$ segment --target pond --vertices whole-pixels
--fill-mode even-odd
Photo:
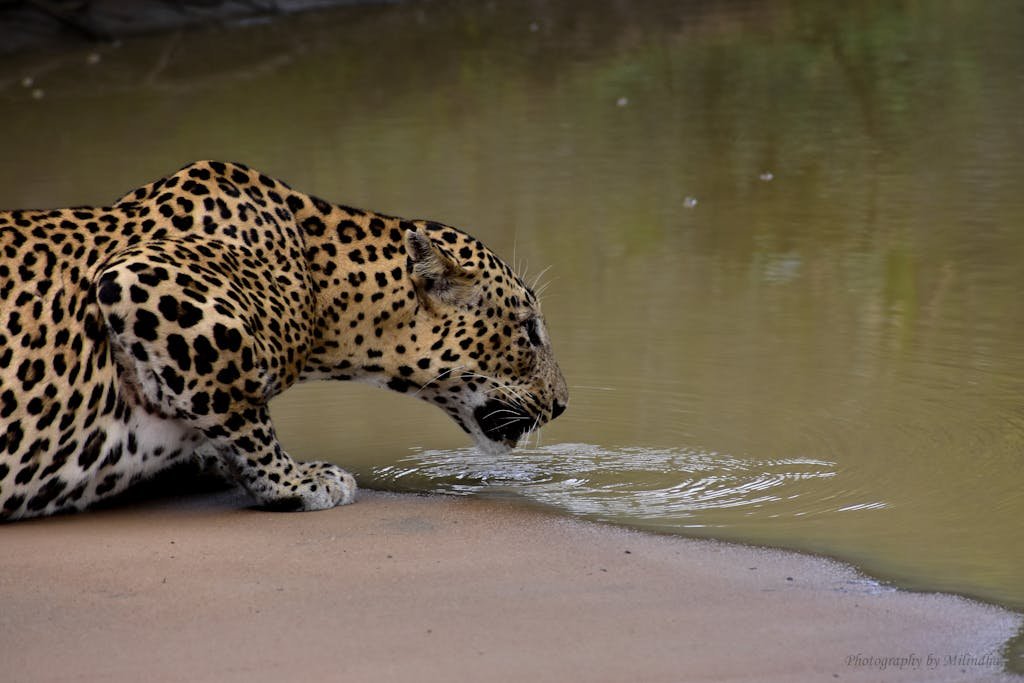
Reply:
[[[467,447],[462,432],[438,410],[405,397],[346,383],[296,387],[272,404],[281,437],[297,458],[329,458],[350,467],[365,487],[499,496],[632,527],[787,547],[836,556],[907,588],[958,592],[1024,609],[1024,116],[1024,10],[1015,2],[830,3],[768,0],[763,2],[423,3],[361,7],[9,57],[0,64],[0,204],[6,208],[108,203],[125,191],[201,157],[243,161],[324,198],[399,215],[433,218],[464,228],[547,285],[543,308],[572,393],[568,412],[509,458],[494,460]]]

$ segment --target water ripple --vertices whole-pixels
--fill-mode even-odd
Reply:
[[[509,494],[577,514],[629,523],[673,520],[684,526],[700,526],[700,512],[733,509],[760,511],[765,517],[798,516],[826,511],[883,509],[886,504],[876,501],[850,500],[823,482],[837,476],[836,463],[810,458],[747,459],[716,452],[685,448],[660,449],[636,447],[612,448],[580,443],[564,443],[518,450],[510,456],[491,456],[472,449],[418,451],[392,465],[375,468],[368,483],[376,487],[458,494]]]

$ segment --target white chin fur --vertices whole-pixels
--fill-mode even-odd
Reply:
[[[502,442],[494,441],[486,437],[478,425],[471,422],[470,431],[472,437],[478,450],[485,454],[493,456],[501,456],[506,455],[512,451],[514,447]]]
[[[482,452],[488,455],[497,456],[502,456],[512,452],[513,448],[505,443],[493,441],[484,437],[475,439],[477,448]]]

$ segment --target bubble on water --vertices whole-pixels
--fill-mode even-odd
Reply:
[[[29,88],[33,86],[35,82],[33,76],[24,76],[20,82],[21,86],[25,88]]]
[[[540,27],[538,22],[534,21],[529,24],[529,28],[530,32],[536,32],[538,31]]]
[[[45,95],[45,91],[41,88],[35,88],[31,93],[31,97],[36,100],[41,100]]]
[[[94,65],[98,64],[101,60],[101,55],[96,52],[92,52],[87,55],[86,60],[87,65]]]
[[[616,105],[619,107],[625,107],[629,105],[629,99],[626,97],[619,97],[617,101],[616,100]]]
[[[759,176],[760,181],[769,182],[774,179],[774,174],[770,171],[763,171]]]
[[[687,208],[695,208],[698,204],[698,198],[691,196],[687,196],[684,200],[684,206]]]

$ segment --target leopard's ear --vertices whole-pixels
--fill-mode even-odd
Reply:
[[[411,278],[421,299],[429,303],[433,300],[456,306],[467,305],[472,301],[474,293],[472,274],[468,272],[452,258],[441,251],[427,235],[417,230],[407,230],[404,235],[409,264],[411,265]]]

